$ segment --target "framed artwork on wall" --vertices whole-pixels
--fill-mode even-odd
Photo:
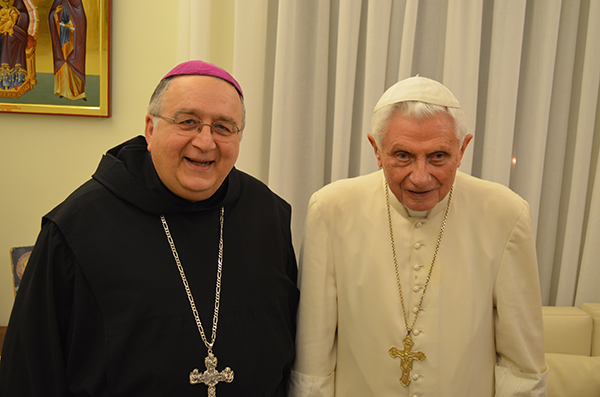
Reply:
[[[105,117],[110,117],[110,0],[0,0],[0,112],[9,113],[48,114]]]
[[[23,273],[27,265],[30,256],[34,246],[21,246],[19,247],[14,247],[10,249],[11,265],[13,276],[13,282],[14,292],[16,296],[16,294],[19,288]]]

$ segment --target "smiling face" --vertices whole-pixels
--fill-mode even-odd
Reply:
[[[214,140],[209,126],[204,126],[195,136],[186,136],[179,133],[179,128],[168,120],[158,119],[149,114],[146,117],[145,137],[158,175],[167,188],[175,194],[190,201],[200,201],[210,198],[219,188],[233,167],[238,157],[241,137],[241,132],[232,136],[225,140]],[[215,77],[207,76],[190,75],[173,78],[162,98],[159,115],[172,118],[180,114],[189,114],[200,118],[203,123],[210,124],[216,121],[231,120],[241,129],[243,113],[241,101],[237,91],[231,84]]]
[[[455,133],[454,121],[451,116],[444,112],[438,113],[432,117],[421,120],[404,116],[402,111],[396,111],[390,117],[379,148],[371,134],[367,135],[373,147],[378,161],[378,165],[382,168],[390,189],[397,199],[407,208],[416,211],[427,211],[432,209],[436,204],[444,199],[450,190],[455,178],[456,172],[461,163],[463,155],[473,135],[467,135],[461,144]]]

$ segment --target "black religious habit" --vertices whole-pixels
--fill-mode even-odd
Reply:
[[[175,261],[159,216],[165,216],[209,341],[212,329],[220,230],[219,211],[224,206],[224,232],[222,282],[217,336],[213,351],[218,360],[217,372],[229,366],[234,372],[233,383],[219,382],[216,387],[217,396],[284,396],[289,369],[294,357],[295,319],[299,292],[296,286],[297,269],[290,231],[291,207],[255,178],[234,168],[214,196],[202,202],[190,202],[172,194],[161,182],[153,166],[144,138],[139,136],[109,151],[102,159],[94,176],[42,219],[42,227],[17,294],[0,361],[0,397],[51,396],[207,396],[208,387],[203,384],[190,384],[189,375],[195,368],[204,373],[207,349],[202,341]]]

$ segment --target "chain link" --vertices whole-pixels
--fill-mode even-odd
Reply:
[[[223,257],[223,236],[224,214],[224,207],[220,208],[220,229],[219,248],[217,272],[217,278],[215,292],[215,302],[212,328],[211,341],[208,342],[193,296],[177,251],[165,217],[161,215],[161,221],[169,244],[183,283],[198,330],[204,343],[208,350],[208,354],[212,354],[212,349],[215,343],[217,330],[220,302],[221,284]]]
[[[410,335],[413,329],[422,305],[426,289],[429,283],[442,238],[445,228],[451,201],[452,200],[453,186],[451,187],[447,204],[439,235],[437,241],[433,256],[425,283],[423,287],[420,300],[413,320],[409,327],[401,285],[398,266],[395,246],[393,232],[389,200],[389,187],[386,179],[385,184],[385,195],[387,211],[389,229],[392,252],[398,288],[406,330],[408,335]]]

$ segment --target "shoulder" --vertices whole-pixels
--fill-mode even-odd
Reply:
[[[366,215],[365,209],[383,208],[384,203],[383,198],[383,174],[381,170],[367,175],[335,181],[325,186],[317,191],[311,196],[308,207],[309,216],[312,214],[318,214],[331,221],[339,222],[343,219],[348,220],[351,218],[362,218],[361,215]]]
[[[464,209],[479,215],[483,215],[503,217],[507,216],[512,217],[519,217],[524,211],[529,212],[529,204],[520,196],[509,188],[501,184],[477,178],[461,172],[458,172],[456,177],[454,194],[456,202],[460,204]]]
[[[371,192],[373,192],[383,188],[383,176],[381,170],[366,175],[345,179],[335,181],[323,187],[313,194],[313,198],[323,201],[332,200],[336,201],[341,200],[357,200]]]
[[[244,201],[257,202],[273,206],[285,212],[291,212],[291,205],[285,200],[277,194],[272,191],[265,183],[254,177],[244,172],[234,168],[231,174],[238,178],[241,190],[240,199]]]
[[[86,214],[94,213],[94,210],[99,206],[106,206],[111,196],[108,190],[94,179],[90,179],[70,194],[67,198],[48,213],[45,217],[57,223],[68,221],[68,219],[78,219]]]

